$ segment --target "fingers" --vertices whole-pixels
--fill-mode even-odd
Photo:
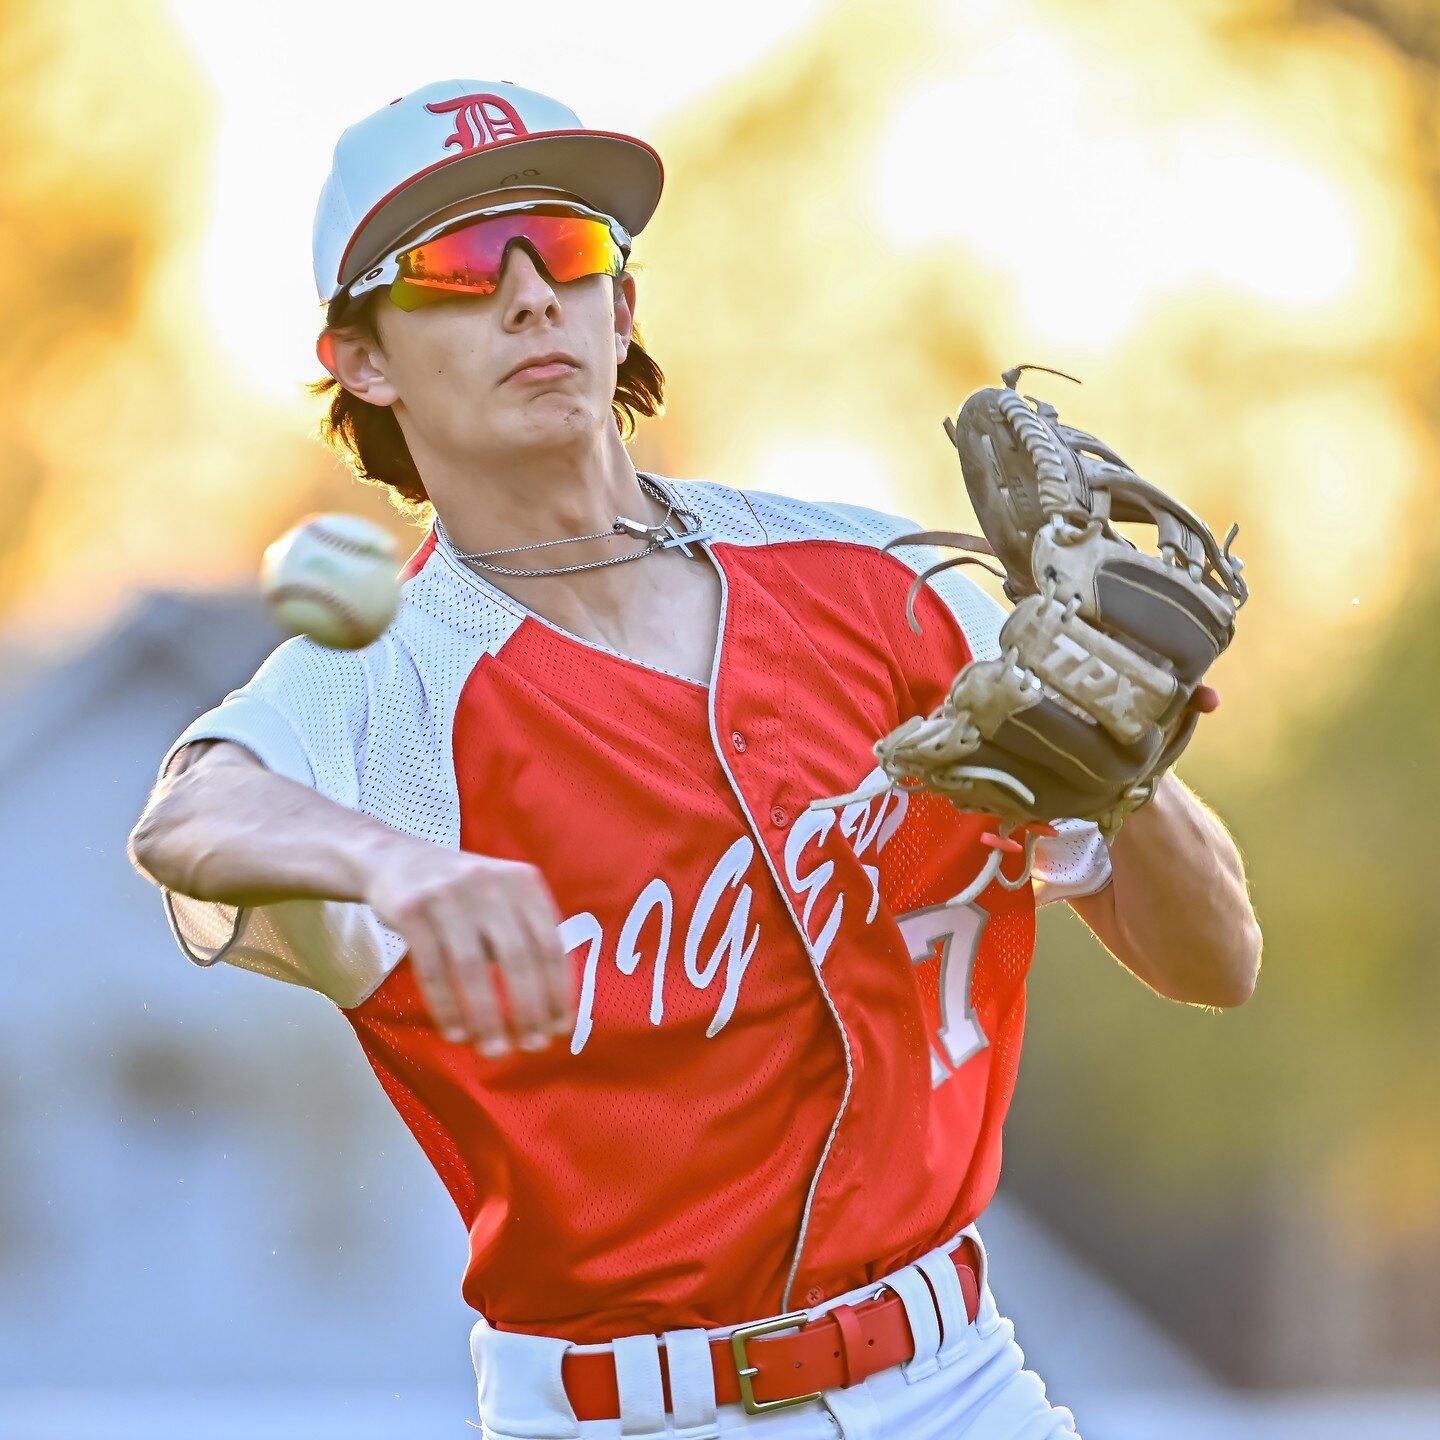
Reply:
[[[536,959],[544,1006],[550,1030],[557,1036],[572,1034],[578,1013],[579,989],[574,969],[560,939],[561,916],[548,888],[536,871],[530,889],[531,903],[521,909],[521,920],[526,928],[527,940]]]
[[[438,1029],[448,1039],[455,1041],[463,1040],[470,1032],[470,1023],[460,1004],[437,936],[429,925],[422,923],[406,925],[404,932],[413,971],[426,1008]]]
[[[541,875],[532,866],[480,857],[456,857],[456,871],[438,882],[433,873],[397,907],[394,919],[408,943],[413,968],[424,1002],[438,1029],[451,1041],[470,1041],[488,1059],[508,1054],[514,1046],[539,1051],[573,1030],[578,1008],[578,987],[569,958],[560,945],[560,914]]]
[[[548,1008],[533,944],[527,933],[527,927],[512,910],[490,916],[486,934],[503,980],[520,1046],[528,1050],[543,1050],[553,1037]]]
[[[1220,701],[1219,691],[1208,685],[1202,684],[1197,686],[1188,703],[1187,708],[1203,713],[1211,713],[1218,708]]]
[[[462,1016],[459,1033],[445,1031],[447,1039],[473,1041],[482,1054],[492,1058],[509,1052],[510,1047],[495,977],[494,951],[490,939],[461,896],[445,896],[435,901],[431,912],[442,958],[443,979],[450,992],[452,1007]]]

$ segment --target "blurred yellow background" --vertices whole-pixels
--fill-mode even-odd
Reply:
[[[669,413],[642,426],[632,454],[641,469],[890,508],[935,526],[973,523],[941,420],[1011,364],[1049,364],[1085,383],[1030,373],[1022,383],[1225,530],[1234,519],[1253,597],[1214,679],[1223,697],[1179,768],[1230,824],[1247,856],[1267,943],[1259,992],[1242,1010],[1215,1015],[1160,1002],[1106,959],[1071,915],[1046,914],[1031,993],[1031,1027],[1007,1152],[1008,1188],[1230,1379],[1252,1384],[1440,1384],[1440,922],[1429,825],[1440,801],[1440,590],[1436,581],[1440,412],[1440,21],[1432,0],[979,0],[731,5],[696,15],[693,43],[654,5],[575,13],[535,41],[536,14],[485,16],[486,43],[465,41],[465,8],[396,20],[394,7],[0,1],[0,373],[7,421],[0,429],[0,611],[11,645],[43,661],[72,650],[140,589],[247,583],[266,544],[305,511],[347,508],[387,522],[412,547],[421,537],[315,443],[318,309],[309,267],[312,209],[340,129],[403,91],[447,73],[511,80],[560,96],[591,125],[645,135],[666,161],[665,195],[635,249],[644,339],[669,379]]]

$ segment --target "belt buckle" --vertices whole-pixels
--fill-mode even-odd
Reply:
[[[763,1334],[790,1328],[801,1328],[811,1319],[804,1310],[737,1327],[729,1337],[737,1371],[737,1378],[745,1411],[754,1414],[790,1407],[821,1398],[821,1391],[769,1401],[758,1400],[754,1394],[752,1378],[758,1371],[758,1367],[749,1365],[745,1347],[747,1340]]]

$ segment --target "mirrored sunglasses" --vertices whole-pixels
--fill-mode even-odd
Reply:
[[[509,246],[522,241],[553,282],[564,283],[594,274],[620,275],[630,252],[631,238],[615,218],[574,203],[531,200],[496,207],[476,216],[449,219],[390,255],[351,284],[340,298],[353,301],[388,285],[390,300],[400,309],[411,311],[456,295],[489,295],[497,288]]]

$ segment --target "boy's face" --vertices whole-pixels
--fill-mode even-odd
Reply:
[[[633,331],[635,288],[632,276],[591,275],[566,283],[552,282],[522,244],[510,247],[496,290],[491,295],[453,296],[413,311],[400,310],[383,293],[374,306],[375,339],[347,329],[325,329],[317,343],[317,355],[348,391],[373,404],[392,407],[422,476],[429,457],[439,457],[453,467],[468,460],[521,458],[524,454],[593,444],[611,418],[617,370]],[[574,361],[552,374],[511,376],[522,361],[551,352],[566,353]],[[528,187],[487,193],[484,202],[553,197],[553,193]],[[476,204],[473,198],[451,208],[458,214]]]

